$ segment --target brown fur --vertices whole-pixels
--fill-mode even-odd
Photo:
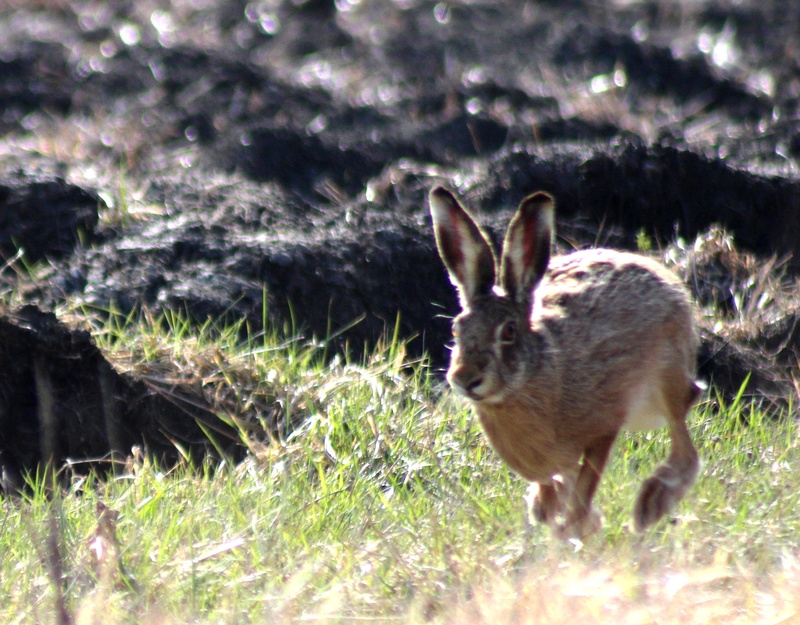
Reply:
[[[493,448],[514,471],[540,487],[531,505],[534,518],[553,525],[560,536],[582,536],[596,529],[600,522],[591,509],[591,501],[614,442],[623,426],[638,429],[669,425],[673,445],[668,461],[643,484],[634,513],[635,527],[640,530],[656,522],[682,498],[695,479],[699,462],[684,421],[700,390],[695,381],[695,360],[698,342],[690,300],[678,277],[656,262],[640,255],[600,249],[578,252],[556,259],[549,258],[554,206],[552,197],[541,192],[523,200],[506,236],[501,261],[501,285],[490,284],[498,269],[489,242],[454,197],[442,188],[431,191],[431,209],[439,251],[461,296],[463,311],[454,321],[455,345],[447,378],[455,390],[470,399]]]

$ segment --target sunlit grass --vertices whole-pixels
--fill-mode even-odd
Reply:
[[[198,378],[211,398],[220,397],[219,414],[240,424],[267,422],[262,412],[277,404],[295,413],[266,439],[255,429],[242,431],[252,451],[244,462],[160,468],[138,455],[112,478],[68,476],[66,486],[51,492],[45,478],[32,477],[29,496],[2,501],[0,553],[7,554],[0,569],[0,622],[58,622],[58,604],[84,623],[242,623],[367,620],[410,622],[576,622],[679,622],[684,610],[695,609],[730,622],[760,622],[761,617],[797,613],[800,455],[797,427],[790,419],[769,419],[748,404],[708,401],[697,407],[690,424],[705,464],[700,479],[674,517],[641,537],[628,528],[637,486],[668,453],[666,433],[625,434],[618,443],[596,499],[605,516],[602,530],[584,543],[558,543],[545,528],[528,525],[522,498],[527,484],[512,475],[488,447],[470,410],[456,403],[424,363],[406,363],[402,344],[394,339],[363,361],[323,357],[325,346],[263,334],[249,338],[243,326],[194,328],[177,315],[140,321],[109,317],[94,327],[98,343],[122,368]],[[119,513],[116,522],[104,524],[98,502]],[[54,536],[59,549],[47,546]]]

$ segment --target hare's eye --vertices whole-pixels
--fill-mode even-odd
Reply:
[[[500,339],[502,343],[511,343],[515,341],[517,329],[515,321],[507,321],[502,327],[500,333]]]

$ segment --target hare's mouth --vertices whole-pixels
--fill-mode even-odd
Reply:
[[[483,395],[474,391],[464,390],[462,388],[462,394],[468,399],[474,402],[484,401],[487,398]]]
[[[495,371],[485,368],[455,367],[449,371],[447,378],[455,393],[473,402],[480,402],[495,403],[501,401],[505,398],[507,389]]]
[[[451,387],[456,394],[474,402],[479,402],[485,400],[486,396],[479,388],[470,388],[453,381],[451,381]]]
[[[475,403],[497,403],[502,402],[505,398],[506,393],[503,389],[497,390],[491,390],[478,387],[476,388],[466,388],[458,384],[453,384],[452,387],[457,394]]]
[[[499,404],[504,402],[507,396],[505,389],[499,391],[481,396],[479,399],[473,399],[473,401],[482,403],[487,404]]]

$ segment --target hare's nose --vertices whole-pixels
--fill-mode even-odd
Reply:
[[[479,374],[468,381],[464,383],[464,387],[468,392],[472,392],[479,388],[483,382],[483,374]]]
[[[471,396],[475,395],[478,388],[480,388],[484,381],[484,376],[482,372],[476,370],[460,369],[453,371],[450,377],[450,383],[455,389],[462,392],[466,395]]]

